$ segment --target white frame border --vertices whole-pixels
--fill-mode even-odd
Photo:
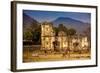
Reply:
[[[41,5],[36,5],[32,4],[34,5],[28,4],[17,4],[17,8],[16,12],[17,10],[17,16],[16,14],[17,18],[17,25],[16,23],[17,27],[17,49],[16,47],[17,51],[17,69],[30,69],[35,68],[33,69],[42,68],[47,68],[58,67],[62,67],[77,66],[75,67],[79,66],[83,66],[87,65],[85,66],[92,65],[96,65],[96,43],[95,45],[96,41],[96,8],[89,8],[79,7],[75,7],[67,6],[69,7],[65,6],[67,7],[61,6],[57,6]],[[66,61],[50,62],[43,62],[27,63],[23,63],[22,60],[22,48],[23,50],[22,45],[22,38],[23,40],[22,35],[22,31],[23,33],[22,28],[22,23],[23,25],[22,18],[22,11],[23,9],[30,10],[44,10],[48,11],[46,10],[53,11],[57,11],[61,10],[60,11],[79,12],[84,12],[89,13],[87,12],[91,13],[91,36],[92,34],[91,39],[91,43],[92,41],[91,45],[92,49],[91,47],[91,60],[78,60]],[[57,10],[52,10],[55,9]]]

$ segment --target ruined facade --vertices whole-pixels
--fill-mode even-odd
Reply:
[[[65,33],[64,31],[59,31],[58,36],[59,45],[59,49],[63,50],[61,49],[67,49],[68,47],[68,38]]]
[[[41,46],[42,48],[40,49],[47,50],[53,50],[54,49],[53,44],[53,43],[55,40],[55,32],[54,32],[52,24],[46,22],[42,24],[41,25]]]
[[[70,48],[70,50],[74,50],[75,48],[78,49],[86,49],[83,47],[88,47],[89,43],[88,44],[88,40],[86,36],[82,37],[83,36],[79,37],[81,36],[73,36],[69,38],[65,33],[64,31],[60,31],[58,32],[58,36],[55,35],[55,30],[54,32],[53,25],[51,23],[45,22],[41,24],[41,49],[44,50],[54,50],[55,48],[54,42],[56,41],[59,43],[55,46],[60,50],[68,50],[66,49]]]

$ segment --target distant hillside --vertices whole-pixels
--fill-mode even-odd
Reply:
[[[89,27],[91,25],[89,23],[85,23],[81,21],[70,18],[66,17],[60,17],[52,21],[50,22],[52,22],[54,26],[59,26],[59,24],[62,24],[68,28],[74,28],[78,33],[82,33],[85,29]],[[24,31],[26,31],[28,29],[32,28],[33,31],[36,27],[38,27],[39,23],[39,21],[38,21],[33,18],[32,18],[26,14],[24,12],[23,15],[23,23]]]
[[[31,27],[31,29],[32,27],[34,31],[34,27],[35,29],[38,25],[38,21],[37,21],[29,16],[27,14],[23,13],[23,24],[24,30],[25,30]]]
[[[59,26],[59,24],[63,24],[68,28],[72,28],[76,29],[78,33],[82,33],[84,30],[85,29],[90,25],[90,24],[82,22],[83,21],[79,21],[71,18],[65,17],[60,17],[55,20],[51,22],[56,26]]]

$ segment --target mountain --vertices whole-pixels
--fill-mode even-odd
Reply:
[[[33,28],[33,29],[37,27],[39,23],[38,24],[38,20],[37,22],[34,18],[32,18],[26,14],[24,12],[23,14],[23,26],[25,31],[26,29],[30,28],[28,29],[32,28]]]
[[[79,33],[81,33],[91,24],[87,23],[77,20],[67,17],[60,17],[51,22],[56,26],[59,26],[59,24],[63,24],[64,25],[68,28],[72,28],[77,29],[75,30]]]
[[[68,28],[73,28],[78,32],[76,33],[80,33],[81,34],[84,30],[90,26],[90,23],[86,23],[78,20],[67,17],[60,17],[52,21],[50,22],[52,22],[54,26],[59,26],[59,24],[62,24]],[[38,21],[33,18],[32,18],[28,15],[24,13],[23,14],[23,26],[25,28],[23,28],[25,32],[26,30],[32,28],[32,30],[33,30],[38,27],[39,23]]]

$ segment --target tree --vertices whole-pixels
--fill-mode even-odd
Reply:
[[[31,31],[28,30],[24,32],[23,35],[24,40],[32,40],[32,37],[33,35]]]
[[[40,44],[41,42],[41,26],[39,25],[32,33],[33,35],[32,40],[34,43],[35,44]]]
[[[24,40],[32,40],[34,44],[40,44],[41,42],[41,26],[39,25],[34,25],[36,26],[35,28],[32,24],[31,27],[28,28],[24,30],[23,36]]]
[[[34,32],[33,33],[32,41],[37,44],[41,43],[40,42],[40,37],[41,39],[40,35],[41,37],[40,32],[36,32],[38,31]]]
[[[72,36],[76,34],[76,30],[72,28],[71,27],[68,31],[68,35],[71,36]]]
[[[67,34],[68,33],[68,29],[66,28],[67,27],[62,24],[58,24],[60,25],[58,27],[59,31],[63,31]]]
[[[55,35],[56,36],[58,36],[59,29],[56,27],[54,27]]]

